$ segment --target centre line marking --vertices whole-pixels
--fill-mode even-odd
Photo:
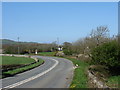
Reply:
[[[16,83],[12,84],[8,86],[2,88],[13,88],[25,83],[35,79],[42,76],[43,75],[47,73],[57,66],[59,62],[57,60],[53,59],[51,60],[55,61],[55,64],[51,67],[45,71],[37,75],[33,76],[29,78]]]

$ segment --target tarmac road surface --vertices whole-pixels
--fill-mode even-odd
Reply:
[[[53,57],[41,56],[33,56],[35,57],[43,59],[46,62],[40,66],[33,69],[25,72],[23,73],[18,74],[12,77],[5,78],[0,80],[1,82],[2,80],[2,87],[0,88],[67,88],[69,87],[72,80],[73,74],[73,66],[72,62],[66,59],[62,58]]]

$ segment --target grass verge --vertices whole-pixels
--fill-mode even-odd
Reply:
[[[42,52],[38,53],[38,55],[45,56],[54,56],[56,52]]]
[[[120,88],[120,75],[116,76],[113,76],[109,77],[107,81],[107,85],[112,88]]]
[[[88,80],[87,76],[86,71],[89,65],[89,64],[83,61],[74,59],[69,57],[64,57],[67,59],[68,59],[73,62],[74,65],[78,64],[78,69],[77,67],[74,71],[74,76],[72,82],[70,86],[70,88],[88,88],[88,84],[87,86],[88,82]]]
[[[1,73],[3,74],[2,77],[3,78],[10,76],[12,76],[25,71],[32,69],[44,63],[44,60],[40,59],[38,60],[40,61],[34,64],[31,64],[31,65],[23,67],[16,69],[5,72]]]

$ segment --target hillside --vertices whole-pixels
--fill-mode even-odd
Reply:
[[[0,39],[0,43],[5,44],[16,44],[18,42],[12,41],[14,40],[4,39]]]
[[[15,41],[7,39],[0,39],[0,45],[2,42],[3,46],[5,44],[17,44],[18,42],[17,41]],[[36,42],[20,42],[18,43],[26,44],[29,43],[38,43]]]

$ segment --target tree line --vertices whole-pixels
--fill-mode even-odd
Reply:
[[[35,53],[35,49],[36,50],[39,52],[45,52],[56,51],[57,44],[54,42],[50,44],[46,44],[32,43],[23,43],[19,42],[15,44],[3,44],[2,47],[3,51],[4,49],[4,53],[9,54],[18,54],[18,50],[19,50],[19,54],[28,54]]]

